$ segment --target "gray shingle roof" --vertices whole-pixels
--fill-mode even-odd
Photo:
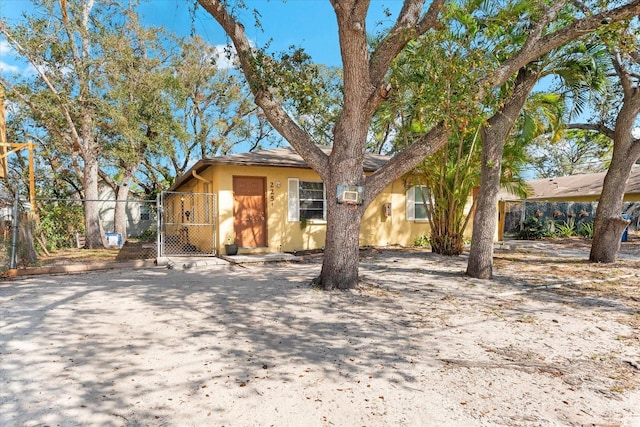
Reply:
[[[187,173],[177,179],[171,190],[175,189],[192,178],[192,170],[199,174],[208,167],[218,164],[230,165],[247,166],[287,167],[296,168],[311,168],[293,148],[288,147],[229,155],[199,160]],[[374,172],[387,162],[391,158],[387,156],[373,154],[365,154],[364,165],[365,172]],[[320,147],[326,154],[330,153],[332,147]]]
[[[578,197],[592,196],[595,199],[599,198],[602,190],[602,186],[606,173],[601,173],[586,174],[540,179],[526,182],[530,188],[530,192],[527,200],[567,199]],[[632,169],[625,188],[625,194],[640,194],[640,167],[635,165]],[[519,200],[518,197],[502,192],[500,196],[502,200]]]

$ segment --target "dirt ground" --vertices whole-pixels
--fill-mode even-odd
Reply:
[[[319,272],[321,257],[312,255],[301,262],[258,266],[206,266],[195,268],[116,270],[61,276],[41,276],[0,283],[0,425],[23,426],[145,426],[264,426],[640,426],[640,244],[623,245],[619,262],[613,265],[589,264],[587,248],[578,240],[566,242],[534,242],[527,245],[509,242],[495,252],[496,277],[490,281],[465,278],[466,257],[444,258],[422,250],[366,250],[361,253],[361,287],[349,292],[320,292],[307,285]]]

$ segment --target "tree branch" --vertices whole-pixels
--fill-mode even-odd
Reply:
[[[117,183],[107,174],[100,169],[99,168],[98,173],[98,174],[103,181],[115,192],[116,191]]]
[[[73,137],[72,140],[72,150],[82,152],[82,148],[79,143],[80,138],[74,122],[68,109],[55,87],[39,65],[20,44],[19,42],[12,37],[3,25],[0,30],[0,31],[15,48],[22,55],[31,63],[45,84],[56,99],[71,133]],[[44,116],[36,109],[32,103],[28,102],[24,96],[18,92],[16,92],[34,112],[39,115],[44,119]],[[51,130],[55,132],[55,125]],[[67,138],[61,138],[63,141]]]
[[[224,1],[216,0],[198,0],[201,6],[215,18],[229,36],[237,52],[241,68],[249,81],[249,85],[257,103],[260,106],[272,125],[293,147],[303,158],[311,166],[321,175],[328,170],[328,156],[314,144],[311,138],[286,112],[280,103],[274,100],[270,91],[274,89],[255,86],[254,81],[259,79],[259,73],[252,61],[257,58],[249,42],[243,25],[234,19],[225,8]]]
[[[613,140],[614,134],[614,130],[608,127],[603,123],[576,123],[570,124],[565,125],[565,128],[571,130],[586,130],[590,131],[597,132],[610,138]]]
[[[420,19],[420,14],[424,4],[424,0],[406,0],[396,22],[393,27],[371,55],[369,70],[372,82],[377,86],[384,77],[392,62],[404,47],[408,41],[412,40],[425,33],[430,29],[436,27],[438,15],[445,0],[436,0],[432,2],[427,12]]]
[[[605,23],[614,22],[635,17],[640,14],[640,0],[634,0],[626,5],[583,18],[574,22],[570,25],[552,33],[543,35],[547,25],[559,10],[555,5],[549,9],[540,23],[536,25],[521,50],[507,60],[492,73],[480,82],[480,98],[483,98],[487,90],[493,89],[501,86],[522,67],[551,51],[574,39],[587,34],[600,27]]]
[[[406,0],[393,27],[371,55],[369,63],[369,74],[371,84],[377,88],[368,102],[370,111],[375,111],[380,104],[389,96],[390,87],[384,82],[384,78],[392,62],[409,41],[416,38],[437,26],[438,16],[445,0],[434,0],[425,14],[420,19],[420,14],[424,5],[424,0]]]
[[[632,78],[624,65],[622,58],[621,52],[617,49],[611,53],[611,58],[614,69],[622,87],[625,98],[631,97],[634,89]]]
[[[399,153],[366,179],[366,191],[365,200],[370,203],[373,199],[372,195],[378,195],[388,183],[393,181],[414,168],[428,156],[434,153],[444,146],[449,137],[449,130],[443,121],[435,126],[427,133],[418,139],[407,148]]]

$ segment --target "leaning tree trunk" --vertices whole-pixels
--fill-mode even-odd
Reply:
[[[632,130],[636,127],[638,115],[640,111],[640,87],[634,77],[621,63],[621,57],[617,53],[612,56],[614,68],[619,76],[624,95],[622,105],[616,118],[615,127],[611,135],[614,143],[612,160],[604,180],[600,199],[596,213],[594,224],[594,236],[589,259],[593,262],[601,262],[608,263],[615,262],[621,243],[621,236],[628,222],[621,218],[623,200],[626,185],[631,169],[640,156],[640,139],[633,136]],[[640,58],[635,58],[635,63],[640,63]]]
[[[621,218],[626,182],[635,161],[625,153],[617,156],[614,151],[614,156],[604,180],[601,196],[598,205],[594,222],[594,234],[589,258],[591,262],[606,263],[615,262],[621,245],[621,238],[624,230],[630,222]]]
[[[498,194],[500,188],[501,164],[504,145],[504,140],[499,136],[508,134],[511,128],[511,123],[499,119],[489,123],[488,127],[482,129],[483,148],[482,153],[481,180],[477,201],[476,210],[473,220],[472,238],[470,252],[466,274],[474,278],[488,279],[492,277],[493,271],[493,245],[495,232],[497,225]]]
[[[500,189],[502,157],[505,143],[517,118],[538,78],[535,72],[526,68],[521,68],[518,73],[512,95],[495,115],[489,119],[488,123],[482,130],[482,136],[483,146],[482,150],[481,181],[473,223],[472,239],[468,264],[466,273],[471,277],[485,279],[491,278],[493,273],[493,247],[494,237],[498,222],[498,196]]]

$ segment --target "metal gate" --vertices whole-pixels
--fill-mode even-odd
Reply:
[[[158,197],[158,256],[216,256],[217,205],[216,194],[201,193],[163,192]]]

